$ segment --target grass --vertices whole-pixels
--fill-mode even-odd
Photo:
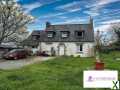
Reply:
[[[83,89],[83,72],[84,70],[93,69],[95,60],[94,58],[83,58],[75,57],[77,58],[69,57],[58,57],[52,60],[41,63],[33,64],[18,70],[0,70],[0,90],[110,90],[108,89]],[[116,57],[120,57],[120,52],[112,52],[109,54],[103,54],[101,55],[102,59],[105,63],[105,68],[108,69],[113,70],[117,70],[120,72],[120,61],[116,61],[115,59]],[[120,79],[120,74],[119,75],[119,81]]]

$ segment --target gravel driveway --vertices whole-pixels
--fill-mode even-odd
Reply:
[[[19,60],[0,60],[0,69],[8,70],[13,69],[18,69],[24,66],[32,64],[37,62],[50,60],[51,59],[55,57],[41,57],[37,56],[39,57],[29,57],[25,59]]]

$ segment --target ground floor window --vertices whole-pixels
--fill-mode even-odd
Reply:
[[[37,46],[32,46],[32,48],[37,48]]]
[[[83,50],[83,44],[77,44],[77,52],[82,52]]]

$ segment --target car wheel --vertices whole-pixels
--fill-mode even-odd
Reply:
[[[25,58],[27,58],[27,55],[25,55]]]
[[[16,60],[19,58],[15,57],[13,58]]]

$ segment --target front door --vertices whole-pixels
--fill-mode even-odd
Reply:
[[[64,45],[60,45],[59,48],[59,55],[65,55],[65,49]]]

